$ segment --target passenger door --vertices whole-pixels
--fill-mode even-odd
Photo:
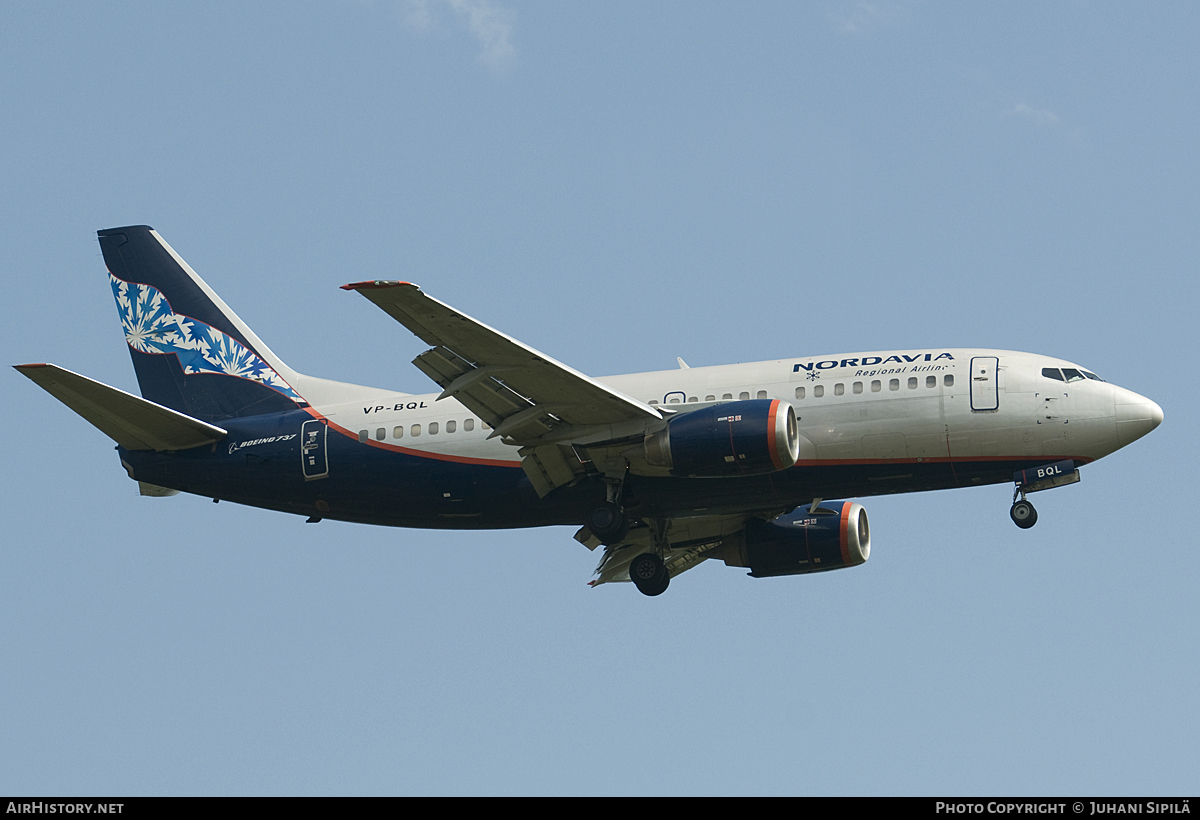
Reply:
[[[970,396],[971,408],[972,412],[994,411],[998,409],[998,357],[972,357],[970,367]]]

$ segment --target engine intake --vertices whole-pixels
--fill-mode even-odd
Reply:
[[[644,440],[644,455],[651,465],[669,468],[674,476],[713,477],[762,474],[783,470],[794,465],[799,457],[799,432],[794,408],[785,401],[762,399],[730,402],[696,410],[671,418],[665,429],[647,435]]]
[[[718,552],[728,566],[748,567],[753,577],[768,577],[818,572],[860,565],[870,557],[870,540],[868,519],[864,508],[855,502],[844,502],[812,512],[805,506],[770,521],[753,520],[740,532],[726,538]]]

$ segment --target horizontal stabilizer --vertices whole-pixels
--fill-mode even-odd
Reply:
[[[210,444],[226,437],[227,431],[221,428],[51,364],[27,364],[14,367],[127,450],[183,450]]]

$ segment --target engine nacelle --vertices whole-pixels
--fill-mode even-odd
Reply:
[[[770,521],[753,520],[740,532],[726,538],[718,553],[729,566],[748,567],[753,577],[767,577],[825,571],[859,565],[869,559],[870,547],[869,526],[864,508],[855,502],[842,502],[812,512],[805,506]]]
[[[666,428],[646,436],[644,442],[645,457],[651,465],[669,468],[676,476],[713,477],[763,474],[782,470],[794,465],[799,457],[799,435],[795,411],[791,405],[781,400],[760,399],[729,402],[692,411],[671,418]]]

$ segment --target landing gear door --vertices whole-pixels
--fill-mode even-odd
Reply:
[[[994,411],[998,409],[998,357],[973,357],[971,361],[970,395],[972,411]]]
[[[301,444],[302,470],[306,481],[324,478],[328,476],[328,468],[326,446],[327,426],[319,420],[310,420],[302,423]]]

